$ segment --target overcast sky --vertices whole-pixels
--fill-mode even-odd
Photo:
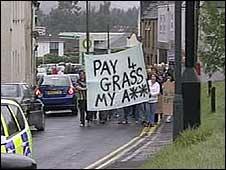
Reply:
[[[111,1],[111,7],[114,8],[119,8],[127,10],[129,8],[135,7],[134,6],[138,8],[139,6],[140,1]],[[49,13],[51,10],[51,8],[56,8],[58,3],[57,1],[38,1],[40,2],[40,6],[41,10],[43,10],[44,13]],[[93,6],[99,7],[99,4],[104,2],[102,1],[89,1],[89,3],[90,3],[92,7]],[[83,10],[85,7],[85,1],[79,1],[78,5],[82,7]]]

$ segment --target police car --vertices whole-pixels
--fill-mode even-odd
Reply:
[[[2,99],[1,97],[1,153],[12,153],[31,157],[32,155],[32,135],[26,118],[24,114],[20,105],[16,102],[12,100],[8,99]]]

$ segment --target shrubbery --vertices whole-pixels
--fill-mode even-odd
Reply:
[[[48,54],[44,56],[44,62],[45,64],[50,63],[57,63],[61,62],[70,63],[68,62],[75,63],[79,63],[79,57],[78,55],[74,55],[60,56],[49,54]],[[38,57],[36,61],[36,66],[38,66],[43,63],[43,57]]]

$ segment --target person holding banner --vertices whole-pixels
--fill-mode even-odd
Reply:
[[[148,113],[148,123],[149,127],[153,127],[154,123],[154,117],[156,113],[158,100],[158,96],[160,93],[160,86],[158,82],[156,81],[157,79],[157,75],[155,74],[151,74],[151,79],[149,80],[148,81],[150,92],[150,98],[148,102],[149,104],[149,109],[150,109]]]
[[[91,120],[92,122],[93,112],[91,111],[87,111],[87,96],[86,92],[87,94],[86,81],[85,73],[83,70],[79,72],[79,79],[78,79],[76,88],[79,92],[78,99],[78,106],[80,110],[80,126],[83,127],[85,126],[85,112],[86,114],[86,118],[88,125],[88,127]]]

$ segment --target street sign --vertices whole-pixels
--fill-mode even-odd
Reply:
[[[88,46],[87,39],[84,39],[82,44],[83,46],[83,48],[87,49],[87,44]],[[92,46],[92,42],[93,41],[89,40],[89,48],[93,47]]]

